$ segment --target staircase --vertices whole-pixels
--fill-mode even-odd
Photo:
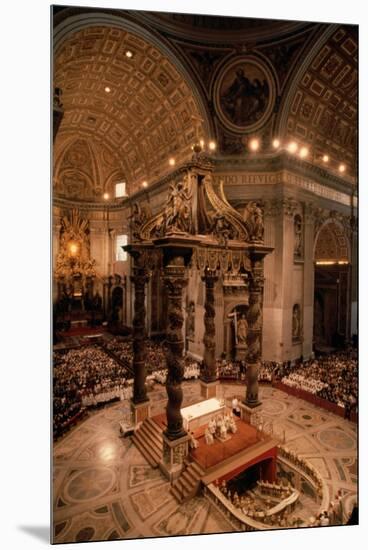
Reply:
[[[135,431],[132,440],[135,445],[144,457],[153,468],[157,468],[162,459],[163,448],[162,439],[162,431],[156,422],[147,417],[141,425],[139,429]]]
[[[200,486],[202,476],[204,475],[204,471],[196,462],[188,463],[187,461],[186,466],[182,472],[179,477],[172,485],[170,491],[179,503],[182,503],[196,495]]]

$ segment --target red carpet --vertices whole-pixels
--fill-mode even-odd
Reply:
[[[223,442],[216,438],[211,446],[205,443],[204,433],[207,426],[205,425],[195,429],[193,433],[199,444],[198,448],[190,451],[192,458],[205,470],[214,466],[248,448],[260,441],[258,432],[254,427],[237,418],[236,419],[237,432],[234,434],[229,434],[230,438]],[[167,422],[165,413],[153,417],[153,420],[159,425],[162,430],[166,429]]]
[[[94,328],[88,327],[73,327],[67,331],[59,333],[61,338],[77,336],[82,336],[95,335],[97,334],[106,332],[106,328],[104,327],[98,327]]]

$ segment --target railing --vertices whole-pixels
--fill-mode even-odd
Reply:
[[[223,513],[237,531],[252,531],[261,530],[267,528],[261,523],[248,517],[241,511],[236,508],[221,492],[216,486],[211,483],[204,487],[204,494],[219,511]]]
[[[287,447],[279,445],[278,448],[278,456],[277,460],[296,470],[316,491],[317,497],[321,500],[319,513],[329,508],[329,491],[326,483],[315,468],[303,458],[299,457],[296,453],[290,450]]]
[[[338,405],[300,388],[295,388],[281,382],[275,382],[274,387],[291,395],[304,400],[335,414],[339,416],[344,417],[345,413],[345,408]],[[351,411],[350,416],[350,421],[357,422],[357,411]]]
[[[204,492],[205,496],[224,514],[236,530],[241,531],[250,531],[263,530],[275,528],[279,528],[279,525],[275,524],[267,523],[268,519],[274,518],[286,510],[293,510],[300,494],[295,488],[290,495],[272,508],[261,512],[252,512],[262,518],[267,522],[259,521],[251,517],[232,504],[214,484],[211,483],[205,487]]]

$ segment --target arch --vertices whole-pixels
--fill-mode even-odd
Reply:
[[[56,26],[54,33],[54,84],[63,90],[64,118],[59,129],[57,141],[71,133],[86,134],[94,141],[102,140],[116,154],[115,169],[123,169],[131,195],[143,180],[155,179],[167,170],[169,157],[173,156],[181,160],[188,160],[192,154],[192,144],[201,137],[208,138],[215,134],[205,100],[202,96],[198,83],[165,40],[125,18],[110,14],[98,13],[70,16]],[[124,54],[129,50],[135,53],[129,62]]]
[[[198,90],[196,85],[189,72],[180,61],[169,45],[164,42],[162,38],[158,38],[146,28],[139,25],[127,19],[111,14],[107,14],[95,12],[86,14],[72,16],[67,18],[55,27],[53,34],[53,39],[54,55],[56,56],[58,50],[67,39],[76,32],[87,27],[108,26],[119,28],[131,32],[153,44],[167,56],[170,61],[174,64],[192,89],[199,106],[205,125],[205,130],[208,134],[214,130],[211,123],[208,110],[204,100]]]
[[[309,148],[311,161],[327,166],[321,160],[326,153],[329,158],[329,165],[334,167],[342,162],[346,168],[345,176],[356,178],[357,120],[357,57],[358,39],[355,29],[336,24],[327,26],[307,51],[303,61],[295,71],[285,90],[280,112],[275,128],[277,134],[283,139],[293,139]]]
[[[54,187],[55,193],[70,198],[96,199],[96,192],[103,189],[100,167],[98,161],[98,156],[91,143],[87,139],[77,136],[69,139],[59,147],[56,156],[56,160],[54,166]],[[63,179],[78,182],[86,184],[83,189],[78,190],[77,195],[72,192],[73,186],[71,183],[71,190],[67,184],[62,181]]]
[[[335,24],[336,25],[329,25],[316,41],[315,41],[313,46],[305,56],[303,60],[299,65],[292,78],[289,82],[283,94],[284,98],[280,111],[276,126],[276,133],[280,135],[285,135],[287,128],[287,116],[298,87],[303,76],[315,56],[326,41],[335,32],[339,25]]]
[[[351,257],[350,243],[343,225],[340,221],[329,217],[321,226],[318,230],[315,237],[313,252],[314,261],[327,261],[336,262],[341,261],[350,263]]]

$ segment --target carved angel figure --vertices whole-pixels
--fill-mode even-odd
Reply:
[[[179,181],[170,185],[169,192],[165,209],[165,227],[166,231],[175,232],[190,232],[191,228],[191,192],[185,188],[183,182]]]
[[[132,231],[132,238],[134,241],[141,240],[140,230],[142,226],[147,220],[149,216],[149,213],[145,207],[141,207],[138,203],[133,203],[133,211],[131,215],[128,219],[130,219],[130,227]]]
[[[250,240],[255,241],[263,241],[264,229],[263,212],[260,205],[257,201],[251,201],[246,205],[243,216],[249,234]]]

